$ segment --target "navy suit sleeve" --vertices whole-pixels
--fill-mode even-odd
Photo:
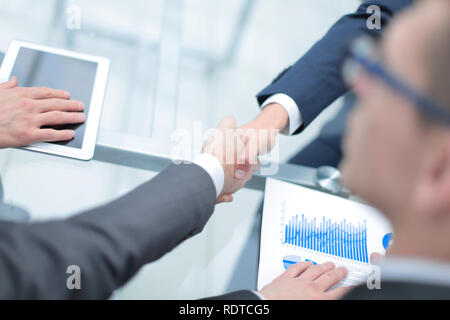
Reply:
[[[375,36],[379,36],[394,15],[412,4],[414,0],[371,0],[363,3],[355,13],[344,16],[333,26],[323,38],[318,42],[294,65],[286,70],[268,87],[258,94],[258,101],[261,105],[269,97],[278,93],[283,93],[291,97],[296,103],[300,110],[304,124],[296,133],[300,132],[306,127],[328,106],[339,97],[346,93],[347,89],[341,75],[341,69],[342,63],[346,56],[348,48],[352,40],[365,33]],[[370,5],[377,5],[381,8],[382,30],[368,30],[367,25],[367,19],[372,15],[366,12]]]

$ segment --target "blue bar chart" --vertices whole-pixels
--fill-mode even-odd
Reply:
[[[309,220],[303,215],[295,215],[285,224],[284,237],[284,243],[287,244],[323,253],[361,262],[368,263],[367,236],[366,220],[357,224],[350,223],[345,219],[339,222],[334,222],[330,219],[323,217],[320,219],[314,218]]]

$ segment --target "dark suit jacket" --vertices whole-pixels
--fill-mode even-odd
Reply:
[[[204,227],[214,209],[216,198],[216,192],[213,182],[208,173],[198,166],[188,165],[170,166],[153,179],[120,199],[108,204],[67,220],[41,223],[27,224],[0,222],[0,299],[104,299],[110,297],[113,291],[130,279],[143,265],[156,260],[175,247],[184,240],[200,232]],[[69,290],[66,284],[68,277],[67,268],[72,265],[80,266],[81,272],[81,290]]]
[[[381,8],[382,26],[383,30],[394,15],[412,4],[414,0],[370,0],[363,3],[355,13],[344,16],[333,26],[323,38],[319,41],[295,64],[284,71],[275,79],[273,83],[257,95],[258,101],[261,105],[269,97],[278,93],[283,93],[289,96],[295,101],[301,112],[304,123],[297,133],[301,132],[307,126],[328,106],[348,90],[341,76],[341,69],[342,63],[347,55],[349,46],[354,39],[363,34],[367,33],[377,37],[381,34],[382,30],[368,30],[366,23],[370,16],[367,12],[367,8],[372,5],[377,5]]]

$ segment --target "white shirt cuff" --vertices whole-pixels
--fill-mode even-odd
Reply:
[[[213,181],[216,190],[217,198],[222,193],[224,185],[224,171],[222,166],[219,160],[211,154],[203,153],[198,156],[194,159],[193,163],[203,168],[210,176]]]
[[[287,111],[289,118],[289,125],[281,132],[282,134],[291,135],[295,133],[303,124],[303,119],[298,107],[294,100],[286,94],[276,94],[269,97],[260,108],[264,108],[272,103],[276,103],[281,105]]]

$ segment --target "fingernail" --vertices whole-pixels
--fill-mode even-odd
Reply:
[[[64,94],[63,92],[65,98],[70,98],[71,94],[70,96],[70,92],[66,91],[64,91]]]
[[[236,179],[240,180],[241,179],[245,178],[245,177],[247,173],[245,171],[241,170],[237,170],[235,174]]]
[[[85,121],[86,119],[86,117],[84,113],[79,116],[80,121]]]
[[[84,103],[80,102],[79,105],[80,109],[84,110],[85,106]]]
[[[70,140],[71,139],[75,137],[75,131],[71,131],[69,135]]]

